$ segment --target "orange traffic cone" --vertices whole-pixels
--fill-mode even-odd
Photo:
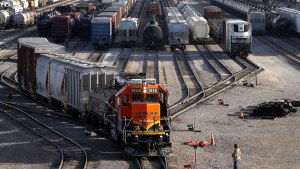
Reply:
[[[243,119],[244,116],[242,111],[240,111],[239,118]]]
[[[213,134],[211,134],[211,139],[210,143],[211,145],[215,145],[215,142]]]

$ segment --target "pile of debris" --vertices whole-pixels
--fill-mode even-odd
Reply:
[[[291,113],[294,113],[298,110],[294,107],[300,107],[300,101],[296,101],[288,99],[276,99],[274,100],[269,102],[265,102],[260,104],[253,110],[253,114],[250,115],[259,116],[271,116],[282,117],[287,115]]]

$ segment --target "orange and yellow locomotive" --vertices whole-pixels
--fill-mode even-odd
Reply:
[[[157,84],[155,79],[131,79],[125,86],[118,91],[112,88],[104,87],[100,87],[96,89],[91,98],[91,109],[93,114],[96,114],[103,129],[123,146],[125,153],[138,156],[142,155],[153,156],[167,155],[171,150],[170,135],[171,130],[170,123],[170,119],[168,111],[168,91],[164,89],[161,85]]]

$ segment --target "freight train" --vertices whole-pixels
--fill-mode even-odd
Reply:
[[[246,4],[238,2],[234,0],[213,0],[210,2],[218,6],[223,7],[228,10],[237,15],[242,19],[246,21],[251,23],[253,31],[253,33],[260,34],[265,32],[265,12]]]
[[[205,44],[207,41],[209,37],[209,26],[207,20],[200,16],[196,10],[192,8],[187,4],[183,2],[179,2],[177,5],[178,10],[179,10],[184,17],[188,24],[189,25],[190,33],[191,40],[195,43],[200,43]]]
[[[125,153],[132,156],[163,156],[168,154],[171,150],[172,145],[170,141],[171,133],[171,123],[169,115],[168,98],[168,91],[164,89],[162,85],[157,84],[155,79],[124,79],[120,76],[116,77],[115,69],[87,61],[79,60],[65,54],[56,54],[63,50],[63,46],[50,43],[44,38],[20,38],[18,45],[18,65],[17,65],[19,84],[22,89],[39,99],[56,108],[64,110],[78,116],[89,119],[93,118],[105,132],[118,142],[122,146]]]

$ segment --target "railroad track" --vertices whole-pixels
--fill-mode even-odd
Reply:
[[[133,50],[129,58],[128,59],[127,63],[124,70],[124,73],[145,73],[146,71],[147,64],[146,63],[146,52],[143,50],[139,50],[133,49]]]
[[[23,126],[31,131],[35,134],[41,137],[56,147],[60,155],[60,161],[57,165],[58,168],[81,168],[85,169],[87,164],[87,155],[84,149],[77,143],[50,127],[33,117],[25,111],[3,102],[0,102],[1,107],[1,111]]]
[[[176,57],[176,61],[180,71],[180,73],[187,88],[187,97],[182,100],[181,102],[170,107],[170,113],[172,117],[173,118],[189,109],[199,100],[200,100],[205,97],[204,89],[199,81],[196,77],[195,73],[192,68],[192,67],[189,63],[187,58],[184,52],[180,51],[175,51],[174,54],[175,59]]]
[[[293,62],[297,62],[295,63],[300,64],[300,57],[295,54],[289,50],[286,49],[272,40],[271,41],[270,37],[265,36],[263,37],[255,37],[259,40],[272,48],[283,56],[286,56],[284,57],[288,63],[291,59]]]
[[[156,79],[156,82],[159,83],[159,76],[158,71],[159,73],[158,66],[158,59],[159,55],[158,51],[148,51],[147,54],[147,64],[146,77],[150,79]]]
[[[144,156],[142,157],[133,157],[133,159],[136,163],[137,167],[140,169],[166,169],[168,168],[166,160],[167,159],[163,156],[153,157],[148,157]]]

